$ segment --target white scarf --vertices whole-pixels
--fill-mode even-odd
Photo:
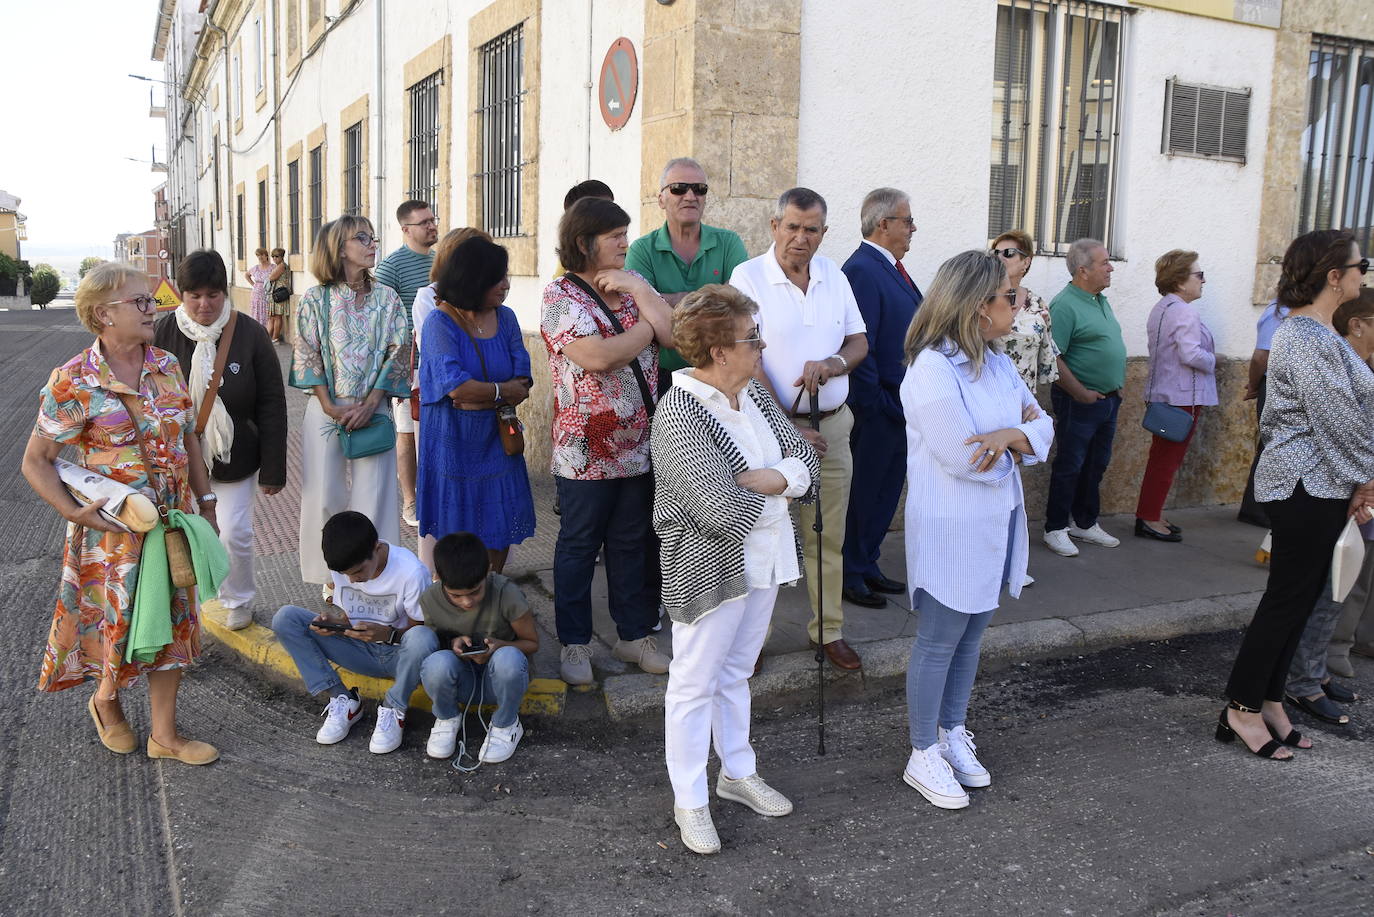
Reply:
[[[233,307],[226,297],[222,314],[209,326],[201,325],[190,316],[184,305],[178,307],[174,313],[178,327],[185,336],[196,343],[187,380],[193,402],[193,413],[197,418],[212,375],[216,353],[216,346],[221,333],[233,311]],[[216,460],[226,463],[229,461],[234,435],[234,424],[221,398],[217,394],[202,436],[202,454],[208,470]]]

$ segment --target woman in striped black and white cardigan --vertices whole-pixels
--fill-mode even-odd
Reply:
[[[758,777],[749,736],[750,698],[748,679],[764,642],[779,585],[794,583],[801,575],[800,546],[787,505],[792,498],[809,498],[819,474],[819,458],[765,389],[754,380],[763,347],[753,301],[730,287],[710,285],[691,294],[674,309],[673,334],[677,349],[694,367],[675,372],[673,385],[659,403],[653,422],[652,447],[656,487],[653,523],[661,542],[662,596],[671,621],[674,653],[665,700],[665,752],[674,794],[674,814],[685,846],[697,853],[715,853],[721,846],[709,813],[706,766],[713,737],[722,765],[716,795],[741,803],[765,816],[790,814],[792,803]]]

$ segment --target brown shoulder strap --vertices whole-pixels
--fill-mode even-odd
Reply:
[[[141,404],[141,397],[120,392],[118,396],[125,407],[130,419],[148,480],[149,486],[156,494],[158,491],[154,477],[153,465],[141,430],[140,419],[142,415]],[[167,509],[159,499],[157,506],[159,514],[165,522],[167,514]]]
[[[205,395],[198,413],[194,430],[197,436],[202,435],[206,426],[223,377],[223,373],[238,317],[238,312],[231,307],[231,313],[218,343],[215,361]]]
[[[468,328],[465,320],[454,306],[444,301],[436,301],[436,307],[450,317],[469,338],[478,357],[484,381],[491,381],[486,366],[483,352],[475,337]]]

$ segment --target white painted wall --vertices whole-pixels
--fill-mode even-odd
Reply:
[[[859,205],[871,188],[889,184],[910,192],[918,231],[905,262],[918,284],[927,284],[942,261],[960,251],[986,245],[992,108],[990,86],[995,46],[996,0],[912,0],[898,18],[887,0],[807,1],[803,4],[799,181],[827,197],[830,229],[821,252],[842,262],[859,242]],[[1259,311],[1249,303],[1255,264],[1275,35],[1274,31],[1149,8],[1138,8],[1128,21],[1124,83],[1129,103],[1124,107],[1118,177],[1118,261],[1110,296],[1132,355],[1146,350],[1145,318],[1156,300],[1153,261],[1174,247],[1197,249],[1209,281],[1200,306],[1223,354],[1247,357],[1253,347],[1253,327]],[[1249,160],[1244,166],[1160,154],[1165,78],[1176,75],[1185,81],[1252,88]],[[1040,257],[1032,267],[1026,284],[1049,299],[1068,281],[1063,259]]]

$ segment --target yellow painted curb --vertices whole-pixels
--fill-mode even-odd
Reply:
[[[226,627],[227,610],[216,600],[202,606],[200,615],[205,628],[218,642],[253,664],[264,667],[285,678],[299,682],[301,676],[290,655],[279,643],[271,630],[255,623],[239,630],[231,630]],[[535,678],[530,680],[529,687],[521,705],[521,715],[561,716],[565,708],[566,684],[558,679]],[[335,666],[345,684],[357,688],[360,697],[380,701],[393,682],[388,680],[359,675]],[[422,687],[417,687],[410,700],[410,707],[427,711],[431,709],[431,701]],[[482,710],[495,710],[494,705],[488,705]]]

